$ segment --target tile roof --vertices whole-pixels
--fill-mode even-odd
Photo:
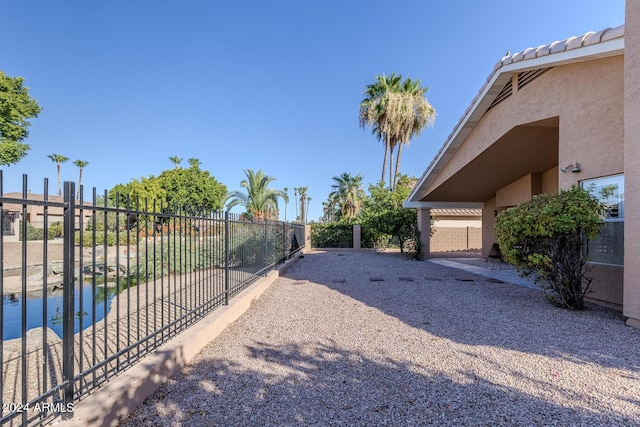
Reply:
[[[431,210],[431,214],[435,216],[482,216],[482,209],[466,208],[435,208]]]

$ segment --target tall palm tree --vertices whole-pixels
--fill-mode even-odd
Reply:
[[[284,222],[286,222],[287,212],[287,208],[289,200],[288,192],[288,188],[286,186],[283,190],[284,193],[282,197],[285,204]]]
[[[243,205],[250,216],[254,216],[266,218],[271,218],[277,215],[278,198],[283,197],[284,191],[268,188],[269,184],[277,178],[265,175],[262,170],[255,172],[248,168],[245,172],[246,178],[240,182],[240,186],[246,190],[246,193],[239,191],[230,192],[227,196],[227,201],[226,205],[228,210],[237,205]]]
[[[403,145],[408,145],[411,139],[419,135],[427,126],[431,126],[435,120],[436,112],[425,96],[429,88],[423,88],[419,79],[414,81],[408,78],[403,82],[400,94],[392,94],[388,108],[391,112],[390,114],[391,120],[397,124],[394,129],[394,139],[398,144],[398,149],[396,160],[394,179],[392,189],[396,187],[400,173],[400,163]]]
[[[424,95],[428,89],[421,87],[421,81],[408,78],[402,81],[402,76],[393,73],[389,76],[383,75],[376,76],[376,82],[365,87],[365,98],[360,105],[360,127],[372,127],[372,132],[378,140],[383,140],[385,144],[385,154],[381,181],[384,183],[385,168],[388,158],[389,164],[389,184],[390,190],[394,188],[400,173],[399,169],[402,144],[408,144],[411,138],[416,136],[427,126],[433,123],[435,116],[435,111]],[[392,168],[393,150],[398,147],[395,173]]]
[[[182,158],[178,156],[172,156],[168,158],[175,166],[176,169],[178,169],[180,164],[183,159],[184,158]]]
[[[372,84],[366,86],[364,94],[366,96],[360,105],[359,123],[361,127],[371,127],[373,133],[378,140],[382,140],[385,146],[385,150],[381,178],[381,182],[385,183],[385,173],[388,160],[391,175],[391,154],[392,142],[390,136],[390,124],[387,118],[386,110],[387,100],[387,94],[397,90],[402,77],[393,73],[389,76],[383,75],[376,76],[376,81]]]
[[[363,177],[359,174],[355,176],[345,172],[339,176],[332,177],[335,183],[332,186],[333,190],[329,198],[335,200],[340,208],[340,216],[348,221],[352,221],[357,215],[361,207],[366,195],[362,187],[362,181]]]
[[[299,197],[300,207],[300,216],[299,218],[301,223],[306,223],[306,213],[308,209],[307,198],[307,193],[308,187],[304,186],[306,187],[298,187],[297,189],[297,193]]]
[[[60,170],[61,168],[61,163],[63,163],[69,160],[69,158],[65,156],[57,154],[53,153],[55,154],[48,155],[48,156],[52,161],[56,163],[57,167],[58,192],[59,197],[60,196],[62,195],[61,176]]]
[[[198,170],[202,162],[197,158],[189,158],[188,161],[191,167]]]
[[[83,168],[87,166],[90,162],[81,160],[76,160],[73,162],[79,169],[79,175],[78,186],[77,197],[79,200],[80,196],[80,188],[82,184],[82,180]]]

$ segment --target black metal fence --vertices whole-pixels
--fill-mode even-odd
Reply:
[[[0,390],[3,405],[0,425],[39,425],[58,415],[71,419],[75,402],[98,387],[183,330],[229,300],[261,276],[302,249],[305,241],[304,226],[268,220],[250,221],[234,214],[215,212],[192,212],[184,208],[169,208],[149,201],[129,200],[125,206],[109,206],[106,192],[99,198],[94,188],[91,202],[85,202],[80,187],[80,200],[75,200],[75,183],[65,181],[63,197],[47,195],[48,181],[44,180],[44,193],[36,197],[27,193],[27,177],[23,176],[22,194],[4,194],[0,170],[0,222],[8,215],[19,219],[19,240],[12,242],[0,233]]]

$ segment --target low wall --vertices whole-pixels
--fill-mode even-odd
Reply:
[[[444,252],[457,251],[478,250],[482,249],[482,227],[434,227],[434,232],[430,239],[430,252]]]
[[[20,268],[23,262],[22,257],[22,242],[9,242],[5,241],[2,248],[3,252],[3,269],[6,270]],[[27,266],[38,265],[42,265],[43,257],[43,241],[27,241]],[[63,260],[63,239],[47,241],[47,262],[53,262]]]

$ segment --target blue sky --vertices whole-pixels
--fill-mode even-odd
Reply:
[[[422,81],[429,90],[427,97],[438,113],[435,123],[403,150],[401,173],[420,177],[505,51],[513,52],[624,23],[624,0],[540,0],[529,2],[508,0],[386,1],[371,0],[269,1],[88,1],[1,0],[3,42],[0,51],[0,70],[11,76],[22,76],[43,112],[31,121],[28,157],[4,170],[4,192],[21,191],[22,174],[28,174],[30,191],[41,194],[45,177],[49,178],[50,195],[57,191],[55,164],[46,156],[55,152],[71,159],[62,165],[62,180],[77,180],[79,170],[71,161],[78,159],[90,162],[82,174],[86,193],[95,186],[99,194],[117,184],[152,175],[173,167],[168,157],[199,158],[202,167],[231,190],[237,190],[245,169],[261,170],[277,178],[272,185],[281,189],[306,186],[311,199],[309,220],[319,218],[333,182],[331,178],[345,172],[364,175],[365,188],[380,179],[384,145],[358,126],[358,111],[364,88],[379,74],[393,72]],[[293,199],[287,208],[287,220],[295,216]]]

